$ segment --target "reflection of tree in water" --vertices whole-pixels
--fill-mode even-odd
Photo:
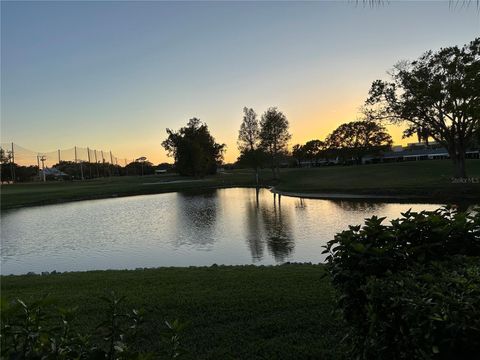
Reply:
[[[200,247],[210,247],[214,242],[214,233],[217,214],[218,199],[215,191],[200,194],[196,193],[178,193],[177,212],[177,222],[188,235],[177,241],[177,245],[190,244]]]
[[[273,201],[273,207],[262,207],[261,212],[267,237],[267,245],[269,250],[272,254],[277,262],[284,262],[290,255],[293,251],[295,246],[292,234],[290,221],[287,213],[282,212],[281,201],[281,197],[278,195],[278,203],[277,198],[274,194]]]
[[[386,203],[379,203],[364,201],[355,201],[335,200],[329,200],[334,204],[339,207],[343,210],[347,211],[364,212],[375,212],[385,207]]]
[[[297,198],[295,202],[295,208],[304,210],[305,208],[306,210],[307,206],[305,202],[305,199],[303,198]]]
[[[247,206],[246,213],[247,221],[247,242],[251,253],[252,259],[254,262],[263,260],[264,249],[263,230],[260,218],[259,203],[259,189],[256,189],[256,193],[255,200],[250,200]]]

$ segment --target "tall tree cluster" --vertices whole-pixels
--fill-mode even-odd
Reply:
[[[347,123],[341,125],[328,136],[325,142],[330,152],[334,152],[344,159],[350,158],[361,164],[364,156],[369,155],[377,154],[382,151],[388,150],[393,143],[392,139],[385,128],[381,125],[372,121],[355,121]]]
[[[385,127],[378,123],[371,121],[355,121],[342,124],[326,137],[325,141],[316,140],[312,140],[303,145],[298,144],[294,145],[292,153],[293,157],[300,161],[305,160],[318,165],[319,159],[339,158],[345,161],[353,160],[357,163],[361,164],[363,159],[366,155],[378,155],[383,151],[389,150],[393,142]]]
[[[285,115],[275,107],[268,108],[262,116],[260,122],[257,119],[257,115],[253,109],[245,107],[243,121],[240,128],[238,138],[238,147],[240,151],[240,156],[238,161],[252,167],[255,171],[258,186],[258,170],[266,161],[270,164],[275,178],[279,178],[279,167],[281,159],[288,151],[288,142],[291,137],[289,130],[289,123]]]
[[[182,175],[202,177],[208,174],[212,174],[216,173],[218,164],[222,161],[225,148],[225,144],[218,144],[210,133],[207,125],[196,118],[191,118],[186,126],[177,131],[166,129],[168,135],[167,139],[162,142],[162,145],[169,155],[174,158],[176,170]]]
[[[372,120],[388,121],[392,123],[404,123],[408,125],[405,136],[409,136],[417,133],[423,138],[432,138],[441,144],[447,149],[455,167],[455,175],[462,178],[466,177],[465,155],[467,149],[477,139],[480,125],[480,37],[460,48],[456,46],[444,48],[436,52],[428,51],[415,61],[402,62],[396,65],[392,73],[390,81],[377,80],[373,82],[366,102],[365,113]]]

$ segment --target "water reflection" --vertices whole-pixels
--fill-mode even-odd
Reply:
[[[375,215],[384,216],[391,220],[410,208],[414,211],[433,210],[441,206],[434,204],[412,204],[382,203],[301,199],[275,195],[265,189],[222,189],[200,194],[174,193],[88,201],[49,206],[27,208],[4,212],[1,216],[1,274],[49,271],[67,271],[101,269],[119,269],[162,266],[198,266],[216,264],[277,264],[285,261],[314,262],[324,262],[323,247],[337,232],[346,229],[349,225],[362,224],[365,218]]]
[[[264,255],[264,251],[265,245],[263,238],[265,232],[262,224],[260,215],[259,194],[259,189],[256,189],[255,199],[248,202],[246,209],[246,239],[251,255],[253,262],[257,262],[262,260]]]
[[[204,250],[212,247],[215,240],[215,228],[217,216],[218,198],[217,192],[213,191],[201,194],[183,193],[178,193],[176,204],[172,210],[176,212],[176,227],[186,229],[186,233],[176,238],[175,246],[179,247],[188,244]]]
[[[298,198],[297,200],[296,198],[295,204],[295,208],[298,209],[306,209],[307,207],[306,203],[304,198]]]
[[[346,211],[362,212],[366,212],[379,211],[387,204],[383,203],[378,203],[363,201],[351,201],[340,200],[338,201],[332,202],[337,206]]]
[[[282,212],[281,195],[273,194],[273,206],[262,206],[261,211],[267,239],[267,247],[277,262],[283,262],[290,256],[294,249],[294,244],[288,210]]]

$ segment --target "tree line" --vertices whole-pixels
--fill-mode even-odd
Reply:
[[[393,144],[384,124],[403,124],[407,126],[403,137],[408,137],[416,133],[424,142],[432,139],[446,148],[453,163],[455,176],[464,179],[467,175],[465,158],[467,149],[480,145],[480,36],[462,47],[454,46],[434,51],[428,51],[414,61],[403,61],[397,64],[389,75],[391,80],[374,80],[362,110],[364,119],[342,124],[323,140],[313,140],[293,146],[291,154],[298,162],[337,158],[344,162],[349,161],[360,163],[365,156],[387,150]],[[291,137],[287,116],[275,107],[268,108],[259,119],[254,109],[245,107],[237,142],[240,153],[237,164],[254,168],[258,183],[258,169],[267,165],[271,167],[274,177],[278,179],[280,163],[289,154],[288,147]],[[191,118],[186,126],[176,131],[167,128],[167,138],[161,143],[168,155],[173,157],[175,170],[182,175],[200,177],[215,173],[223,161],[226,145],[217,142],[210,132],[206,123],[197,118]],[[103,167],[103,176],[116,175],[150,174],[155,171],[152,164],[136,161],[124,167],[111,165],[108,169]],[[11,163],[6,152],[2,150],[1,163],[2,180],[10,174],[11,178],[23,174],[27,177],[38,171],[37,166],[23,167]],[[76,177],[83,169],[76,164],[60,163],[55,166],[70,172]],[[85,165],[88,174],[92,173],[91,177],[99,176],[99,164]]]
[[[340,159],[343,162],[353,162],[361,165],[365,155],[380,155],[382,152],[390,149],[393,142],[385,127],[373,121],[355,121],[347,123],[341,125],[326,137],[325,141],[317,140],[312,140],[307,142],[303,145],[297,144],[293,146],[292,155],[298,162],[306,161],[310,163],[318,164],[320,160]]]
[[[434,51],[428,51],[415,61],[401,61],[390,74],[390,81],[378,80],[373,82],[363,108],[363,119],[341,125],[323,140],[313,140],[293,146],[292,155],[299,161],[317,161],[333,157],[360,163],[366,155],[377,154],[390,148],[392,144],[392,137],[386,132],[385,124],[403,124],[407,126],[403,137],[408,137],[416,133],[422,141],[433,139],[446,148],[453,163],[455,176],[463,178],[467,177],[465,159],[467,149],[479,145],[480,133],[480,37],[461,47],[453,46]],[[268,108],[259,119],[254,109],[245,107],[243,119],[238,136],[238,146],[240,153],[237,164],[254,168],[258,182],[258,169],[268,163],[277,179],[280,161],[288,152],[288,143],[291,138],[287,117],[275,107]],[[176,168],[180,174],[198,176],[214,173],[223,159],[226,144],[218,144],[209,132],[206,124],[195,118],[177,132],[167,129],[168,138],[161,144],[174,159]]]

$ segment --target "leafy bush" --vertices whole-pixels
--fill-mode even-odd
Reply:
[[[14,303],[9,303],[2,299],[1,308],[1,359],[107,359],[111,360],[134,359],[144,359],[159,358],[154,353],[142,353],[138,344],[139,329],[143,321],[142,312],[134,309],[128,312],[123,311],[121,304],[125,298],[118,298],[113,292],[110,297],[102,297],[101,300],[106,302],[108,306],[104,315],[105,319],[96,327],[97,333],[83,335],[76,332],[72,324],[75,319],[76,309],[57,308],[55,313],[51,311],[52,300],[46,298],[27,304],[18,298]],[[163,338],[171,349],[169,358],[179,358],[182,353],[179,334],[182,326],[177,320],[172,323],[166,322],[168,329]],[[51,323],[59,323],[52,326]]]
[[[338,304],[347,322],[351,327],[350,339],[353,345],[352,351],[356,357],[366,359],[416,359],[474,358],[480,349],[480,213],[462,213],[448,207],[432,212],[407,212],[388,226],[382,224],[384,218],[374,217],[367,219],[364,226],[353,226],[337,235],[328,244],[325,251],[333,284],[339,293]]]

